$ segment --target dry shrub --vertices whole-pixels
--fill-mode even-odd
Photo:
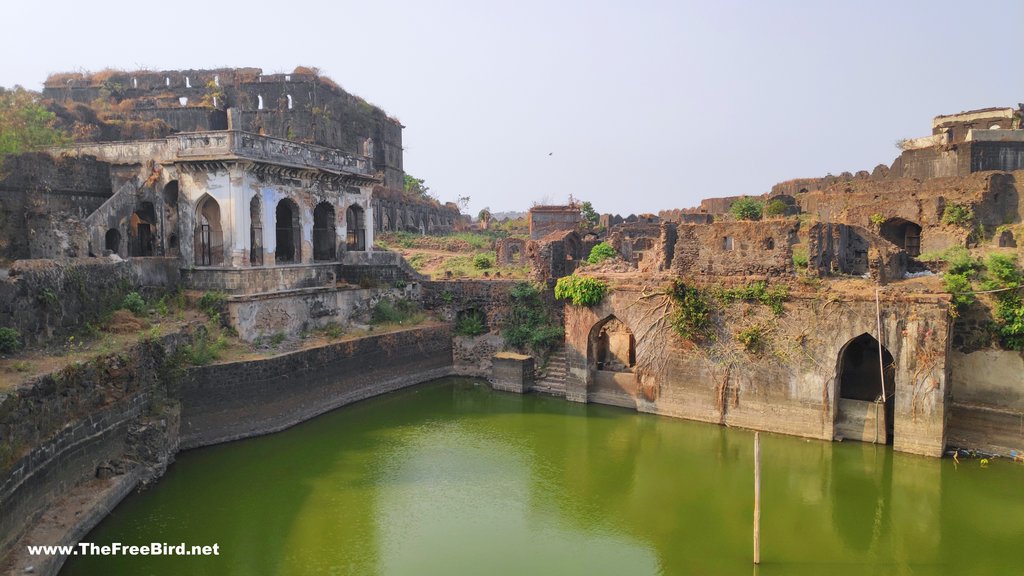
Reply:
[[[135,333],[141,330],[149,328],[149,324],[144,319],[137,317],[130,311],[123,309],[119,309],[114,312],[107,328],[109,332],[121,334]]]

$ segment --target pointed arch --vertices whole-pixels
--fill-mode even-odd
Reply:
[[[625,323],[612,314],[597,322],[590,330],[587,345],[588,387],[588,397],[592,397],[599,402],[629,407],[636,407],[637,384],[633,370],[636,364],[635,343],[634,335]]]
[[[264,262],[263,233],[263,219],[262,202],[259,192],[253,196],[250,202],[250,253],[249,257],[250,265],[255,266],[262,266]]]
[[[283,198],[278,202],[275,212],[276,245],[275,250],[275,263],[286,263],[301,262],[301,231],[299,207],[294,201],[288,198]]]
[[[837,358],[836,385],[836,434],[847,438],[879,443],[892,443],[896,369],[893,355],[870,334],[864,333],[847,342],[841,349]]]
[[[195,261],[196,266],[213,266],[222,264],[224,259],[223,240],[221,221],[221,213],[219,203],[210,194],[204,194],[196,203],[196,225],[194,237]]]
[[[922,227],[917,223],[901,218],[895,217],[887,219],[880,227],[880,235],[899,247],[905,250],[909,256],[918,256],[920,251]]]
[[[313,259],[320,261],[329,261],[336,259],[336,252],[337,238],[335,222],[335,209],[329,202],[321,202],[314,207],[313,216]]]

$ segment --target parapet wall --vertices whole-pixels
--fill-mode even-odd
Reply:
[[[452,203],[442,204],[426,199],[413,198],[396,189],[376,185],[373,190],[374,230],[380,232],[388,232],[405,231],[430,234],[450,232],[455,229],[460,216],[459,208]]]
[[[452,370],[451,332],[448,326],[433,326],[391,333],[285,354],[269,359],[208,366],[192,369],[178,387],[176,394],[181,400],[181,448],[193,448],[278,431],[343,405],[450,374]]]
[[[172,335],[161,342],[144,342],[124,353],[100,358],[86,364],[74,365],[54,374],[43,376],[0,399],[0,528],[0,559],[45,509],[78,485],[97,477],[98,467],[109,466],[131,474],[132,483],[160,476],[177,450],[177,408],[167,401],[161,380],[165,368],[166,350],[178,346],[180,338]],[[71,542],[44,542],[48,544],[66,544]],[[64,519],[73,524],[78,519]]]

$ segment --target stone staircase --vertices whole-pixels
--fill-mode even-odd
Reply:
[[[543,378],[535,382],[532,389],[539,392],[560,396],[565,396],[565,384],[567,373],[567,363],[564,343],[562,344],[552,352],[549,358],[547,367],[545,372]]]

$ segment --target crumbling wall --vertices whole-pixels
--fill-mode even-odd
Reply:
[[[674,225],[667,225],[673,232],[665,236],[665,228],[659,223],[636,222],[619,224],[612,227],[609,231],[607,241],[626,261],[631,263],[641,271],[660,271],[668,268],[671,264],[671,257],[666,258],[666,253],[674,250]]]
[[[554,231],[540,240],[531,240],[526,243],[526,258],[529,262],[531,278],[538,282],[547,282],[572,274],[596,241],[585,243],[574,230]]]
[[[334,82],[311,69],[298,69],[293,74],[265,74],[258,68],[223,68],[210,70],[140,71],[53,74],[45,82],[44,96],[68,107],[76,104],[97,107],[107,118],[139,124],[158,122],[176,132],[220,130],[229,128],[228,108],[235,109],[230,128],[327,146],[372,158],[376,170],[384,174],[386,185],[397,188],[403,187],[402,128],[400,122],[360,97],[348,93]],[[164,131],[157,128],[149,138],[164,136]],[[101,139],[109,135],[101,130],[96,136]]]
[[[866,228],[847,224],[815,223],[808,231],[808,253],[809,271],[821,276],[837,274],[868,276],[880,284],[903,278],[907,268],[907,257],[906,252]]]
[[[816,294],[791,294],[780,317],[761,304],[740,302],[721,306],[712,316],[713,338],[697,342],[682,339],[671,329],[672,300],[656,282],[620,284],[594,308],[565,305],[566,349],[569,371],[566,384],[566,399],[593,402],[601,398],[596,386],[595,356],[590,341],[595,329],[612,317],[621,322],[635,337],[635,393],[629,400],[640,411],[747,428],[832,440],[835,433],[839,359],[846,345],[863,334],[877,334],[874,297],[846,298],[840,303]],[[944,450],[948,391],[946,357],[949,334],[948,296],[887,297],[883,296],[881,307],[882,343],[896,361],[894,449],[939,457]],[[740,336],[756,328],[759,335],[755,345],[745,345]]]
[[[510,266],[522,264],[526,261],[526,248],[527,240],[520,238],[514,238],[510,237],[501,239],[496,242],[496,260],[498,265]]]
[[[374,230],[387,232],[404,231],[431,234],[453,232],[460,215],[458,207],[452,203],[444,204],[424,198],[413,198],[398,189],[376,186],[373,191]]]
[[[531,240],[538,240],[557,232],[570,231],[578,228],[581,221],[581,214],[578,206],[570,205],[566,206],[533,206],[528,213],[528,221]]]
[[[677,226],[677,235],[671,269],[676,275],[746,276],[788,276],[793,274],[792,245],[796,243],[799,224],[795,219],[786,220],[754,222],[716,222],[710,225],[681,224]]]
[[[0,170],[0,234],[0,259],[80,257],[88,255],[88,242],[82,221],[112,195],[110,165],[92,157],[70,158],[57,158],[41,153],[28,153],[6,158]]]
[[[127,261],[113,261],[108,259],[40,260],[22,260],[15,263],[9,271],[9,277],[0,279],[0,326],[17,329],[26,344],[37,344],[81,330],[87,323],[97,321],[102,315],[119,307],[127,293],[136,289],[158,291],[175,289],[179,281],[177,260],[164,258],[146,258]]]

